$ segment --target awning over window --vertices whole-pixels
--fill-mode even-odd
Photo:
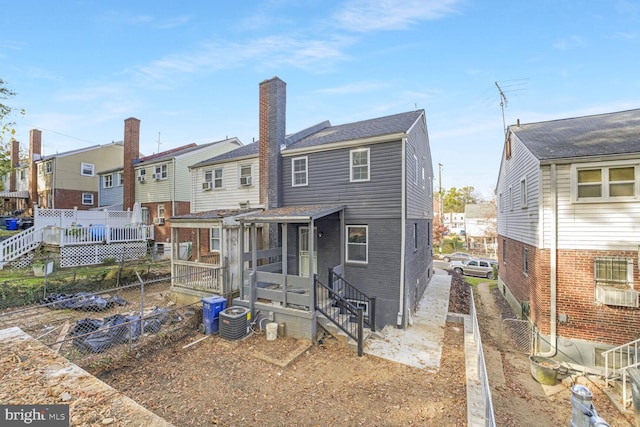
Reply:
[[[4,192],[0,192],[0,198],[4,198],[5,199],[9,198],[24,199],[28,199],[29,197],[29,192],[27,191],[16,191],[12,192],[6,191],[2,191]]]

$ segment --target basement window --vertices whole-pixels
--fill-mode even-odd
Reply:
[[[638,307],[638,293],[633,288],[633,260],[621,257],[594,257],[594,266],[595,296],[596,302],[607,305],[631,307]]]

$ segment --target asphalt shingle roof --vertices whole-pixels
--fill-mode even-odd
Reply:
[[[227,152],[206,160],[197,163],[191,166],[192,168],[205,166],[211,164],[243,157],[255,155],[257,156],[259,152],[259,142],[257,141],[250,144],[242,146],[236,149]]]
[[[509,126],[509,128],[539,160],[553,160],[571,158],[634,153],[640,153],[640,109],[558,120]]]
[[[335,126],[330,126],[308,136],[295,143],[288,146],[287,149],[307,148],[332,143],[339,142],[402,132],[408,131],[424,111],[422,110],[413,111],[377,118]]]

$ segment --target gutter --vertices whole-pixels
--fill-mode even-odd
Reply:
[[[406,238],[405,234],[406,228],[406,152],[406,145],[407,139],[405,135],[402,140],[401,191],[401,235],[400,258],[400,272],[399,283],[400,287],[399,300],[399,310],[397,316],[397,326],[404,327],[404,315],[405,309],[404,305],[405,291],[405,282],[404,278],[405,272],[405,250]]]
[[[558,244],[557,233],[558,214],[557,197],[557,177],[556,164],[551,164],[550,167],[551,215],[551,231],[550,260],[550,350],[539,355],[545,357],[551,357],[557,355],[557,325],[556,318],[557,306],[556,302],[557,294],[557,248]]]

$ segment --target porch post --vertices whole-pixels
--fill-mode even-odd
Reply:
[[[256,297],[257,277],[258,272],[257,271],[257,228],[255,223],[252,223],[251,228],[251,245],[252,267],[252,280],[250,280],[250,310],[252,318],[255,319],[255,301]]]
[[[196,262],[200,263],[201,261],[201,256],[200,252],[201,244],[200,237],[201,231],[200,233],[201,228],[196,228],[196,247],[197,249],[194,248],[196,252]],[[192,253],[193,255],[193,251],[192,249]]]
[[[339,211],[340,227],[340,264],[343,265],[345,264],[345,249],[346,243],[345,226],[344,213],[344,209],[343,209]]]
[[[288,239],[287,235],[288,231],[288,223],[281,223],[282,237],[282,256],[281,254],[282,260],[282,273],[286,276],[288,273],[288,263],[287,250],[288,252],[287,243]]]
[[[309,224],[308,242],[309,254],[309,276],[310,292],[311,302],[309,306],[312,311],[315,311],[315,307],[313,305],[313,301],[315,301],[315,281],[314,279],[317,272],[314,271],[314,263],[315,249],[314,245],[315,239],[315,222],[312,217]]]

